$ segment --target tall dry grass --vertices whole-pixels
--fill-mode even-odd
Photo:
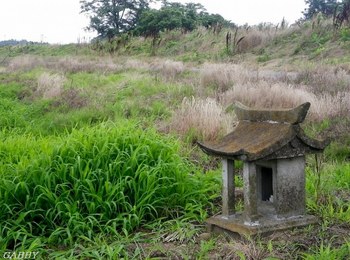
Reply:
[[[263,47],[270,43],[279,35],[285,32],[285,31],[289,31],[289,27],[285,24],[283,28],[281,26],[270,23],[260,23],[259,25],[251,26],[242,26],[236,29],[230,33],[234,36],[233,42],[235,49],[234,47],[234,51],[240,53],[245,53],[250,51],[254,49]]]
[[[9,61],[7,68],[10,71],[27,71],[31,70],[35,68],[44,68],[57,71],[59,72],[68,73],[86,72],[90,73],[97,72],[106,73],[110,73],[117,72],[124,69],[123,65],[116,63],[110,58],[96,58],[92,59],[81,57],[72,57],[74,56],[60,58],[46,57],[40,57],[27,55],[25,56],[20,56],[16,57]]]
[[[82,108],[88,104],[88,100],[87,96],[82,94],[80,89],[72,89],[74,88],[66,89],[63,87],[67,79],[63,75],[59,74],[50,73],[44,72],[39,76],[37,80],[37,84],[36,88],[33,93],[34,97],[38,98],[49,99],[54,99],[55,101],[54,105],[58,106],[64,104],[72,109]]]
[[[246,52],[255,48],[259,46],[261,46],[269,42],[274,38],[275,32],[276,31],[271,28],[267,28],[263,30],[259,30],[256,28],[253,28],[246,30],[242,33],[241,33],[242,40],[237,44],[236,49],[237,52],[242,53]]]
[[[205,63],[200,69],[200,79],[202,87],[211,87],[218,91],[218,92],[222,92],[227,90],[235,83],[240,83],[248,81],[252,79],[252,72],[242,66],[237,65],[233,64],[213,64]]]
[[[350,71],[349,67],[345,66],[332,66],[320,64],[307,64],[306,66],[301,68],[298,73],[295,83],[301,83],[306,84],[311,87],[314,93],[322,93],[327,92],[335,94],[335,93],[344,91],[349,90],[350,86]]]
[[[185,67],[183,63],[183,62],[178,61],[166,60],[156,60],[150,64],[150,68],[149,69],[157,75],[161,75],[164,79],[169,80],[173,80],[179,75],[185,71]]]
[[[15,57],[9,61],[7,68],[7,70],[11,72],[16,71],[28,71],[34,69],[34,68],[43,66],[45,63],[43,58],[35,56],[28,55],[25,55],[21,56]]]
[[[312,106],[310,112],[309,119],[318,121],[326,118],[343,116],[350,117],[350,69],[345,66],[332,66],[308,64],[293,71],[282,71],[262,69],[255,67],[250,67],[242,65],[224,64],[204,64],[200,70],[201,88],[215,88],[214,97],[219,97],[220,104],[225,107],[231,104],[235,101],[239,101],[249,106],[257,108],[291,108],[305,102],[311,102]]]
[[[53,69],[60,70],[71,73],[84,72],[92,73],[95,72],[109,73],[121,71],[123,68],[123,66],[115,63],[112,59],[108,58],[100,58],[92,60],[75,57],[67,57],[59,59],[56,63],[48,64],[48,67]]]
[[[299,105],[305,102],[310,102],[311,104],[310,112],[308,118],[311,120],[317,121],[338,116],[349,116],[350,110],[350,92],[339,92],[335,95],[327,93],[319,94],[312,93],[307,87],[289,85],[281,82],[272,84],[265,81],[261,81],[256,83],[239,84],[235,85],[230,89],[220,95],[220,102],[223,106],[227,106],[237,101],[239,101],[250,107],[259,108],[291,108]]]
[[[232,130],[235,120],[233,115],[226,114],[222,106],[214,99],[209,98],[205,99],[197,99],[193,97],[191,98],[184,98],[180,107],[177,111],[174,112],[170,126],[170,130],[175,132],[183,136],[192,135],[193,139],[214,140]]]
[[[329,70],[317,79],[324,83],[328,81],[330,88],[326,91],[317,90],[313,85],[300,84],[300,74],[304,71],[288,71],[264,70],[254,67],[250,68],[244,65],[230,64],[205,64],[199,69],[200,83],[200,88],[196,90],[202,98],[184,99],[179,110],[175,111],[169,128],[183,136],[193,135],[195,139],[215,140],[220,136],[227,133],[233,127],[234,121],[233,116],[225,113],[224,108],[228,107],[236,101],[239,101],[248,106],[254,108],[292,108],[309,101],[311,105],[307,120],[319,122],[325,119],[339,117],[350,118],[350,91],[346,88],[340,88],[340,82],[349,82],[346,68],[342,68],[335,70]],[[202,94],[207,92],[199,90],[205,88],[214,88],[215,91],[210,94],[211,98]],[[317,74],[313,74],[315,81]]]
[[[150,66],[149,63],[146,62],[141,60],[130,58],[126,60],[124,65],[125,69],[145,70],[149,69]]]
[[[39,96],[45,99],[50,99],[61,96],[63,92],[64,88],[64,83],[66,82],[66,78],[62,75],[58,74],[53,74],[45,72],[38,77],[37,84],[37,86],[35,90],[35,95]]]
[[[54,57],[41,57],[26,55],[28,56],[18,56],[9,61],[7,68],[10,71],[28,71],[37,68],[44,68],[64,73],[72,73],[85,72],[92,73],[96,72],[105,73],[114,73],[129,69],[146,70],[156,74],[167,80],[173,80],[186,70],[185,66],[183,62],[166,59],[159,59],[148,61],[144,61],[133,59],[128,59],[122,58],[115,60],[109,57],[90,58],[86,57],[71,56],[58,58]]]

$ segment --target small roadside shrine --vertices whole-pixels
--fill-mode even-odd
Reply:
[[[293,109],[287,110],[254,110],[237,103],[234,109],[238,119],[238,124],[234,130],[220,140],[215,142],[197,143],[205,153],[222,158],[222,176],[223,180],[222,195],[222,214],[208,219],[207,224],[211,232],[223,231],[247,235],[252,235],[308,225],[317,222],[316,216],[306,215],[305,194],[305,154],[322,152],[327,145],[327,141],[320,141],[307,137],[299,124],[303,122],[310,107],[310,103],[305,103]],[[244,212],[235,212],[234,160],[243,160],[243,182]]]

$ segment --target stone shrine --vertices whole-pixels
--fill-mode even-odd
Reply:
[[[270,232],[308,225],[317,222],[316,217],[306,214],[305,195],[305,154],[322,152],[328,143],[309,138],[299,125],[304,121],[311,104],[307,102],[293,109],[269,110],[257,110],[246,107],[239,103],[235,104],[235,112],[238,119],[238,123],[235,129],[219,141],[201,143],[197,143],[205,153],[222,158],[222,176],[223,180],[222,195],[222,214],[208,219],[207,223],[210,231],[223,231],[247,235],[251,235]],[[244,212],[235,212],[234,160],[243,160],[243,182]]]

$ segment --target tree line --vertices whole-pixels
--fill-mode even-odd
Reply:
[[[80,0],[81,8],[81,12],[86,14],[90,17],[90,22],[88,28],[90,30],[96,31],[99,39],[111,39],[126,33],[130,33],[133,35],[151,37],[157,38],[161,32],[177,29],[187,32],[194,30],[199,26],[203,26],[209,28],[216,26],[235,26],[232,22],[225,19],[219,14],[212,14],[208,13],[204,6],[198,3],[189,3],[183,4],[176,2],[170,2],[167,0]],[[333,21],[336,28],[350,22],[350,0],[305,0],[307,7],[303,12],[304,20],[312,19],[316,15],[321,13],[326,16],[333,16]],[[150,8],[150,4],[156,2],[162,3],[159,9]]]
[[[111,39],[116,36],[126,33],[132,33],[133,35],[151,37],[156,38],[163,31],[178,29],[184,32],[192,31],[199,26],[204,26],[208,28],[215,26],[223,26],[234,25],[219,14],[211,14],[207,12],[203,5],[196,3],[189,3],[183,4],[176,2],[169,2],[166,0],[158,1],[160,0],[80,0],[81,12],[87,14],[90,19],[90,23],[87,29],[97,31],[98,38],[107,39]],[[161,2],[161,9],[154,9],[149,7],[152,2]]]
[[[48,43],[36,42],[24,40],[20,40],[10,39],[11,40],[6,40],[0,41],[0,47],[7,46],[25,45],[31,44],[35,45],[42,44],[46,44]]]

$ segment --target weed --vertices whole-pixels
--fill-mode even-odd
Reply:
[[[307,201],[308,208],[313,212],[314,212],[323,219],[327,221],[340,222],[350,222],[350,208],[348,207],[350,192],[350,167],[348,163],[328,164],[323,166],[320,173],[318,175],[309,172],[307,176],[307,192],[311,195]]]
[[[345,27],[341,29],[340,30],[340,39],[345,42],[348,41],[350,41],[350,29],[346,27]]]
[[[258,63],[259,62],[266,62],[270,60],[270,56],[268,54],[264,54],[260,56],[257,58]]]
[[[201,259],[206,258],[210,251],[216,248],[216,241],[212,239],[211,239],[207,241],[201,241],[200,245],[200,249],[197,255],[197,259]]]
[[[333,248],[331,244],[325,245],[323,243],[316,249],[315,249],[313,253],[304,253],[302,258],[306,260],[315,260],[313,259],[327,260],[348,259],[350,256],[350,243],[348,242],[343,245],[339,248]]]

